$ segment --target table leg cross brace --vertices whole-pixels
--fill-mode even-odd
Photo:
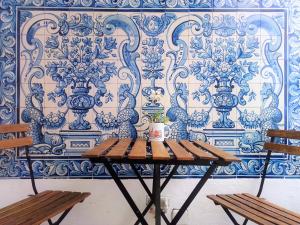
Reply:
[[[169,225],[176,225],[184,213],[198,193],[202,188],[206,182],[214,172],[218,165],[217,163],[212,163],[207,171],[195,187],[174,218],[170,223],[167,218],[163,212],[161,212],[160,205],[160,194],[170,180],[177,171],[178,165],[175,165],[163,184],[164,185],[160,186],[160,182],[156,179],[160,179],[160,165],[158,164],[154,165],[153,188],[153,194],[152,194],[133,164],[131,166],[136,174],[142,185],[151,199],[149,203],[142,214],[134,202],[132,198],[111,165],[108,160],[103,163],[108,170],[118,187],[129,204],[136,215],[138,219],[135,224],[136,225],[140,223],[143,225],[148,225],[144,217],[150,208],[153,203],[160,207],[156,207],[156,225],[160,225],[160,216],[157,215],[161,215],[165,221]]]
[[[116,173],[113,168],[111,164],[107,161],[105,161],[104,164],[105,166],[108,170],[113,179],[122,193],[125,198],[136,215],[138,218],[140,222],[141,220],[142,225],[148,225],[148,224],[142,214],[138,208],[130,195],[125,187]]]
[[[198,193],[202,188],[206,182],[213,173],[218,165],[216,164],[218,163],[213,163],[209,168],[207,171],[195,187],[187,199],[181,207],[176,215],[173,219],[170,224],[172,225],[176,225],[186,210],[194,199]]]
[[[154,201],[152,194],[148,187],[139,173],[134,164],[130,164],[134,172],[142,185],[149,196],[150,197],[150,201],[142,213],[143,216],[145,216],[151,207],[153,205]],[[165,180],[160,188],[161,190],[160,189],[161,193],[171,179],[171,178],[176,172],[179,166],[180,165],[175,165]],[[167,225],[171,224],[170,223],[164,212],[161,212],[161,215]],[[140,221],[139,218],[135,223],[134,225],[138,225]]]

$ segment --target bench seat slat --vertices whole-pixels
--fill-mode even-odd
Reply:
[[[241,208],[262,218],[274,224],[281,225],[285,225],[287,224],[283,222],[278,220],[278,219],[261,212],[255,209],[254,209],[247,204],[240,203],[240,202],[230,197],[232,195],[216,195],[219,197]]]
[[[32,196],[29,197],[24,199],[7,206],[0,209],[0,217],[1,219],[1,215],[6,213],[10,211],[10,210],[14,210],[16,208],[23,205],[23,206],[32,201],[36,199],[36,196]],[[52,192],[50,191],[46,191],[39,193],[37,196],[42,197],[43,197],[49,194],[50,193]]]
[[[249,214],[255,215],[261,219],[265,220],[273,224],[282,225],[296,225],[300,224],[300,219],[298,214],[286,209],[276,205],[261,198],[259,198],[250,194],[244,193],[246,194],[239,194],[217,195],[212,195],[206,196],[215,202],[215,204],[218,204],[233,211],[246,218],[256,223],[261,224],[257,219],[257,218],[250,215]],[[242,209],[236,211],[235,207]]]
[[[118,139],[116,138],[109,138],[93,148],[93,149],[87,151],[82,154],[82,157],[87,158],[97,158],[101,156],[103,154],[116,143],[117,143]]]
[[[166,142],[167,144],[173,152],[178,160],[184,160],[189,161],[194,159],[195,158],[180,145],[178,144],[176,140],[167,140]]]
[[[2,216],[0,221],[3,222],[10,218],[10,217],[23,218],[27,215],[35,214],[36,212],[36,210],[40,209],[49,203],[53,202],[62,197],[65,195],[63,192],[53,192],[49,194],[48,195],[48,196],[43,198],[39,197],[23,206],[17,208],[13,211],[10,211],[10,212],[3,215]]]
[[[202,141],[199,140],[194,142],[195,143],[209,152],[218,157],[222,159],[226,162],[237,162],[242,161],[239,158],[218,148]]]
[[[197,156],[201,159],[212,160],[218,160],[218,158],[214,156],[209,153],[202,150],[198,147],[196,146],[191,142],[187,140],[181,140],[180,143],[190,152]]]
[[[33,145],[33,141],[31,137],[21,137],[23,138],[18,138],[2,140],[0,142],[0,150],[2,150],[6,149],[22,147],[31,146]]]
[[[296,213],[295,212],[282,207],[272,203],[264,199],[260,198],[257,197],[248,193],[244,193],[243,195],[256,200],[257,201],[258,201],[266,205],[273,207],[275,209],[281,210],[279,211],[286,213],[288,216],[292,216],[296,218],[294,219],[298,218],[299,221],[300,219],[300,214]]]
[[[22,215],[28,212],[34,211],[34,207],[35,207],[43,202],[48,201],[54,198],[55,197],[57,198],[59,194],[62,195],[62,192],[60,192],[50,191],[50,192],[44,195],[42,195],[38,194],[38,195],[27,198],[29,200],[24,204],[17,204],[13,204],[16,206],[10,206],[9,210],[1,211],[0,217],[0,221],[12,215],[16,214],[20,212],[19,216],[20,215]]]
[[[262,214],[264,214],[267,216],[265,217],[270,217],[274,219],[272,220],[279,221],[280,221],[285,224],[295,225],[299,225],[300,224],[292,220],[274,212],[268,208],[263,206],[259,204],[254,204],[254,203],[236,195],[226,195],[226,196],[239,202],[247,207],[251,208],[257,211]]]
[[[246,210],[245,210],[238,206],[216,195],[209,195],[207,197],[215,202],[215,204],[218,204],[223,206],[239,214],[244,216],[246,218],[260,225],[273,225],[275,224],[258,216]]]
[[[139,139],[137,139],[134,144],[129,154],[128,153],[128,158],[131,159],[145,159],[146,157],[146,144],[147,144],[145,140]]]
[[[90,193],[71,192],[53,191],[46,191],[48,192],[43,192],[35,196],[33,196],[11,205],[12,206],[9,211],[2,212],[0,219],[0,224],[7,225],[17,224],[28,225],[40,224],[50,218],[62,212],[80,202],[84,200]],[[18,203],[22,203],[18,205]]]
[[[60,198],[56,201],[54,201],[48,204],[39,210],[39,213],[35,215],[30,213],[30,217],[25,220],[23,218],[19,220],[17,224],[20,225],[38,225],[45,221],[62,212],[72,207],[76,204],[83,201],[89,194],[89,193],[72,192],[68,192],[66,195]]]
[[[163,143],[158,141],[151,141],[152,155],[154,160],[169,160],[170,158],[170,156],[167,149],[165,147]]]

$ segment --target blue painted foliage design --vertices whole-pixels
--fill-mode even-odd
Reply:
[[[257,157],[261,152],[266,130],[270,128],[299,128],[299,58],[299,35],[298,15],[299,1],[226,1],[212,1],[208,0],[190,1],[161,1],[151,0],[142,2],[137,0],[119,1],[93,0],[76,0],[72,1],[52,0],[27,1],[3,0],[0,4],[1,8],[0,27],[0,92],[0,123],[5,124],[20,121],[31,123],[35,145],[31,149],[31,153],[42,155],[46,159],[34,161],[34,171],[39,177],[48,176],[93,176],[104,177],[109,176],[102,165],[93,166],[87,160],[68,160],[68,134],[79,132],[88,134],[95,130],[99,131],[99,137],[94,143],[100,142],[109,136],[137,138],[139,130],[145,129],[144,115],[163,109],[170,118],[171,137],[177,139],[201,139],[211,141],[216,140],[209,133],[209,129],[214,128],[221,132],[229,132],[235,129],[241,130],[240,136],[235,137],[238,141],[237,154],[241,153],[249,157],[243,161],[218,170],[216,175],[225,176],[254,176],[260,173],[262,166],[261,161]],[[28,176],[27,165],[21,157],[10,150],[0,154],[0,177]],[[278,176],[299,176],[299,168],[298,157],[283,157],[272,162],[267,173]],[[271,14],[250,10],[242,17],[233,16],[225,10],[244,7],[253,9],[276,8],[285,8],[289,13],[285,14],[284,10]],[[203,174],[205,167],[182,166],[178,171],[178,176],[198,176]],[[125,176],[132,176],[132,171],[126,166],[115,166],[119,173]],[[77,13],[69,13],[59,12],[58,7],[78,7]],[[88,7],[105,7],[113,10],[91,14]],[[47,15],[42,18],[37,11],[43,6],[50,6],[57,11],[43,10]],[[152,170],[151,166],[141,166],[140,170],[143,175],[150,175]],[[16,17],[25,35],[17,35]],[[135,8],[131,14],[127,9],[116,14],[114,8]],[[53,104],[56,109],[50,112],[46,110],[45,104]],[[259,91],[253,83],[260,77],[261,87]],[[189,8],[190,12],[172,10],[168,8]],[[257,102],[261,102],[260,109],[253,110],[251,106]],[[43,81],[50,80],[53,84],[51,91]],[[40,38],[40,32],[49,32],[44,41]],[[214,15],[209,12],[216,7],[220,12]],[[27,9],[16,10],[16,6],[31,7]],[[207,12],[193,13],[199,9],[207,9]],[[283,65],[282,60],[288,60],[286,69]],[[55,160],[48,160],[48,156],[57,156]],[[262,42],[259,38],[261,32],[265,38]],[[68,119],[70,115],[74,117],[73,122]],[[169,168],[161,169],[168,174]],[[195,103],[202,107],[194,107]]]

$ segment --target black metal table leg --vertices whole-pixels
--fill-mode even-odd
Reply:
[[[153,203],[153,198],[152,194],[147,186],[143,180],[143,179],[138,172],[134,164],[130,164],[133,169],[133,170],[137,176],[145,190],[148,194],[151,199],[150,200],[150,201],[142,213],[143,216],[145,216],[151,207]],[[161,186],[161,193],[163,190],[169,182],[170,180],[177,171],[179,165],[174,165],[174,166],[169,174]],[[162,216],[166,224],[169,225],[170,223],[168,219],[164,213],[165,212],[161,212],[161,216]],[[138,219],[134,224],[134,225],[138,225],[140,221]]]
[[[111,164],[107,161],[105,161],[104,164],[105,166],[108,170],[110,174],[120,190],[127,201],[136,215],[143,225],[148,225],[148,224],[145,219],[136,205],[125,187],[116,173],[113,168]]]
[[[160,164],[156,164],[154,165],[153,182],[153,198],[155,206],[155,225],[161,225],[161,215],[160,198],[161,189],[160,186]]]
[[[215,163],[213,163],[198,183],[191,193],[182,206],[170,224],[172,225],[176,225],[182,216],[183,214],[189,206],[198,193],[215,170],[217,166],[217,164]]]

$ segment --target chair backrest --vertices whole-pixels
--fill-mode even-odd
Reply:
[[[30,131],[30,125],[28,124],[7,124],[3,125],[0,125],[0,134],[11,133],[15,132],[17,133],[26,132]]]
[[[265,142],[264,147],[265,150],[268,150],[273,152],[284,153],[295,155],[300,155],[300,146],[295,146],[282,143],[275,143],[275,138],[292,139],[300,140],[300,131],[290,130],[269,130],[268,129],[267,136],[271,137],[271,141],[269,142]]]
[[[271,129],[267,131],[267,136],[271,138],[270,142],[265,142],[263,148],[263,149],[268,151],[267,154],[262,174],[262,177],[259,189],[256,197],[260,197],[261,194],[263,189],[264,183],[266,176],[268,166],[270,161],[271,155],[272,152],[283,153],[291,154],[296,155],[300,155],[300,146],[298,146],[288,145],[287,138],[288,139],[299,139],[300,141],[300,131],[290,130],[273,130]],[[281,138],[286,140],[282,143],[276,143],[276,138]]]
[[[0,150],[8,149],[12,148],[23,147],[33,146],[33,142],[32,137],[22,137],[18,138],[1,140],[0,143]],[[0,134],[15,133],[25,133],[29,131],[30,131],[30,125],[28,124],[7,124],[5,125],[0,125]]]
[[[2,150],[16,148],[21,147],[25,147],[26,161],[27,159],[29,169],[30,177],[32,185],[33,190],[35,194],[38,194],[34,178],[34,173],[32,168],[32,164],[29,153],[29,147],[33,145],[33,141],[32,137],[29,136],[25,137],[26,132],[30,131],[30,125],[28,124],[10,124],[6,125],[0,125],[0,134],[12,133],[23,134],[25,134],[21,137],[16,136],[16,138],[10,139],[0,140],[0,151]]]

